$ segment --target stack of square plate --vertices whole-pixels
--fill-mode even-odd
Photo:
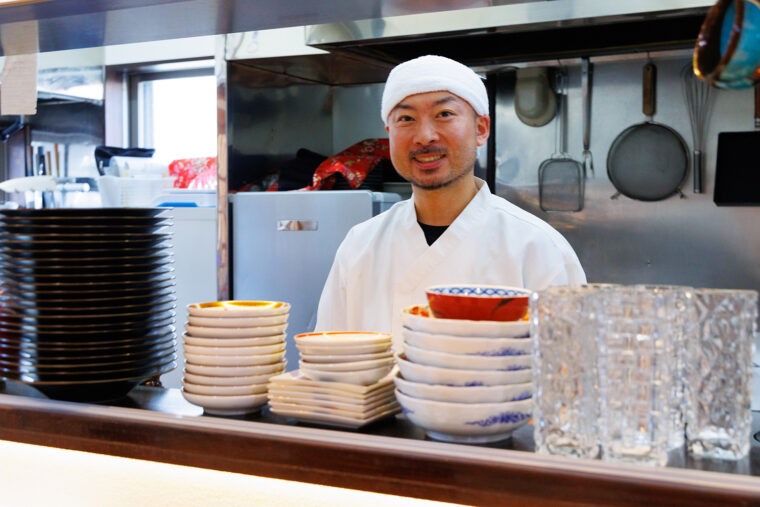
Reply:
[[[97,209],[0,210],[0,378],[30,384],[52,398],[91,401],[120,398],[142,381],[176,368],[174,325],[175,291],[169,230],[170,222],[160,209]]]
[[[396,370],[392,370],[385,377],[369,385],[359,385],[341,382],[329,382],[310,380],[298,370],[271,377],[268,388],[269,404],[272,412],[284,416],[292,417],[302,421],[331,426],[357,428],[390,416],[398,412],[400,408],[395,398],[393,380]]]

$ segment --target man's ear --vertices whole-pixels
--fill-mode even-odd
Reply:
[[[482,146],[487,140],[490,134],[490,117],[486,115],[476,117],[476,136],[477,146]]]

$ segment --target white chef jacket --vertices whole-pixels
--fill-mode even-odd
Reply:
[[[315,331],[365,331],[392,332],[394,348],[398,349],[402,341],[401,330],[401,310],[409,305],[426,304],[425,288],[440,284],[484,284],[523,287],[538,291],[552,285],[585,284],[585,274],[575,253],[565,238],[544,221],[501,198],[492,194],[484,181],[476,179],[479,191],[455,220],[432,245],[428,245],[417,219],[413,198],[400,202],[387,211],[353,227],[339,247],[320,299]]]

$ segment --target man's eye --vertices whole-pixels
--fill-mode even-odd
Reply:
[[[448,117],[453,116],[453,112],[449,111],[443,111],[439,113],[439,116],[444,117]]]
[[[397,118],[397,121],[402,122],[414,121],[413,120],[413,118],[407,115],[402,115]]]

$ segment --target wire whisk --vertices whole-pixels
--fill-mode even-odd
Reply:
[[[712,88],[702,80],[697,78],[694,74],[691,63],[682,69],[681,76],[683,94],[689,115],[693,146],[693,171],[694,193],[702,193],[703,179],[704,144],[712,111],[713,101]]]

